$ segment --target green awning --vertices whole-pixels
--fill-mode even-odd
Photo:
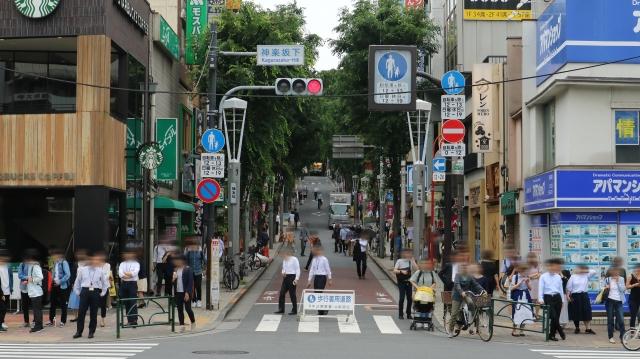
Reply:
[[[155,209],[165,209],[182,211],[189,212],[195,212],[195,208],[193,204],[185,202],[174,200],[167,197],[160,196],[155,198]],[[141,198],[133,198],[127,198],[127,208],[131,209],[135,208],[138,209],[142,208],[142,202]]]

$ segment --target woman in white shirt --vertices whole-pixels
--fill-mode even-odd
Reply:
[[[598,272],[594,270],[590,270],[586,265],[579,265],[574,271],[568,281],[566,288],[566,295],[569,302],[569,319],[575,324],[575,334],[580,334],[580,322],[583,322],[585,326],[585,333],[588,334],[594,335],[595,333],[590,326],[592,318],[592,309],[590,299],[588,295],[589,278]]]
[[[626,285],[624,278],[620,277],[620,268],[613,267],[609,269],[607,277],[605,281],[605,288],[608,289],[608,295],[605,304],[607,312],[607,322],[609,342],[613,344],[617,343],[613,337],[614,331],[617,328],[620,332],[621,340],[625,332],[624,323],[624,309]],[[613,325],[617,322],[617,326]]]

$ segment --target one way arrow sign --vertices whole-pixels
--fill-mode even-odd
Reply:
[[[433,172],[445,172],[446,170],[446,158],[442,157],[437,157],[433,159]]]

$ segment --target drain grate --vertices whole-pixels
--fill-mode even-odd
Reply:
[[[192,352],[193,354],[200,355],[245,355],[250,353],[248,351],[232,350],[205,350],[203,351],[196,351]]]

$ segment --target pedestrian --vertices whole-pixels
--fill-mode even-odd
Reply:
[[[4,326],[5,318],[7,311],[9,307],[10,297],[13,286],[13,281],[12,274],[9,269],[8,265],[10,258],[6,250],[1,250],[0,253],[0,333],[8,331]]]
[[[50,298],[49,320],[47,326],[56,326],[56,312],[57,308],[60,308],[60,319],[59,326],[63,328],[67,320],[67,308],[70,291],[71,291],[70,284],[71,273],[69,264],[64,257],[64,253],[60,250],[54,248],[51,252],[51,257],[53,264],[53,271],[52,286]]]
[[[135,252],[126,248],[123,254],[123,262],[119,264],[118,273],[120,280],[120,286],[119,297],[124,303],[127,319],[127,325],[136,327],[138,318],[136,313],[138,313],[136,304],[138,275],[140,270],[140,265],[137,261]],[[170,282],[165,282],[165,290],[170,287]]]
[[[165,256],[167,252],[168,243],[166,237],[162,236],[156,245],[153,252],[154,270],[156,276],[155,295],[160,297],[162,290],[163,282],[165,278],[166,260]],[[163,283],[167,286],[169,286],[169,283]],[[165,294],[168,292],[165,290]]]
[[[461,314],[462,307],[462,301],[471,301],[468,297],[468,292],[476,295],[484,292],[484,290],[474,279],[468,270],[468,265],[466,262],[458,263],[457,271],[454,282],[452,297],[452,301],[451,318],[449,323],[449,338],[454,338],[454,330],[459,333],[459,329],[455,328]]]
[[[186,257],[182,255],[177,255],[172,258],[174,270],[172,275],[173,281],[174,297],[178,313],[179,325],[184,327],[184,312],[186,311],[190,321],[192,331],[195,327],[195,316],[191,305],[191,301],[194,290],[194,272],[187,264]]]
[[[76,277],[77,279],[77,274],[80,269],[88,264],[89,260],[86,249],[81,249],[76,252],[76,260],[72,267],[72,275],[70,283],[75,283]],[[80,301],[79,295],[72,289],[69,296],[68,305],[68,310],[74,310],[75,315],[72,319],[68,320],[73,323],[77,322],[78,312]]]
[[[111,309],[111,293],[115,290],[112,270],[111,265],[107,260],[106,256],[99,255],[99,258],[103,274],[106,277],[109,284],[109,287],[106,295],[100,297],[99,307],[100,309],[100,327],[105,327],[106,323],[105,324],[106,319],[107,309]]]
[[[538,301],[539,304],[545,304],[549,306],[550,326],[549,340],[558,341],[555,334],[559,334],[562,340],[566,339],[564,331],[560,324],[560,317],[563,304],[565,298],[564,293],[561,273],[563,263],[562,259],[557,258],[553,258],[546,261],[547,272],[543,273],[539,278]]]
[[[367,252],[369,238],[367,238],[362,232],[360,227],[356,228],[354,239],[351,240],[353,247],[353,259],[356,263],[356,268],[359,279],[366,280],[367,258]]]
[[[624,320],[624,309],[626,285],[624,279],[621,274],[622,271],[620,267],[614,266],[608,270],[607,277],[605,280],[605,289],[607,292],[607,297],[605,302],[605,306],[607,314],[607,325],[609,342],[613,344],[617,343],[613,337],[615,329],[619,329],[621,341],[625,331]]]
[[[77,325],[76,333],[72,336],[75,339],[82,337],[84,329],[87,310],[89,311],[89,331],[88,338],[93,339],[96,330],[98,310],[102,297],[106,296],[108,291],[109,285],[108,277],[104,274],[103,267],[105,256],[99,252],[91,257],[89,265],[79,269],[73,288],[80,298],[80,304],[78,312]]]
[[[334,253],[341,253],[342,251],[342,240],[340,234],[341,230],[341,226],[339,223],[335,223],[332,230],[332,239],[334,239]]]
[[[489,296],[492,297],[494,290],[498,287],[499,279],[498,269],[496,263],[494,259],[494,252],[488,249],[481,252],[481,259],[480,263],[481,271],[487,286],[485,288]]]
[[[511,276],[515,268],[520,261],[520,257],[519,257],[515,248],[511,246],[509,246],[504,249],[504,257],[502,261],[500,269],[501,273],[499,283],[500,288],[502,292],[508,296],[509,294],[508,292],[509,284],[511,280]]]
[[[20,289],[21,293],[20,306],[22,310],[24,323],[23,324],[24,327],[30,327],[30,317],[29,313],[31,305],[27,289],[27,280],[29,276],[29,265],[24,257],[23,260],[20,264],[18,268],[18,277],[20,281]]]
[[[350,239],[349,237],[350,233],[350,229],[346,225],[344,226],[340,226],[340,239],[342,243],[342,252],[346,257],[348,250],[349,252]]]
[[[316,234],[309,236],[309,242],[312,248],[316,247],[321,245],[321,242],[317,234]],[[308,271],[314,256],[314,252],[312,251],[311,251],[308,259],[305,266],[305,271]]]
[[[199,245],[197,237],[187,238],[186,244],[188,244],[185,250],[186,263],[193,276],[193,286],[194,288],[193,295],[191,296],[193,304],[196,308],[202,308],[202,283],[205,261],[205,256],[200,245]]]
[[[528,276],[528,266],[522,262],[515,267],[512,275],[509,289],[510,293],[510,299],[515,302],[524,303],[532,303],[531,290],[531,282]],[[525,320],[516,320],[516,313],[520,310],[526,311],[530,310],[530,307],[519,304],[514,304],[512,310],[513,329],[512,336],[517,337],[525,336],[523,330],[525,327]],[[518,326],[521,330],[517,333]],[[534,313],[530,313],[532,318]]]
[[[318,199],[319,191],[318,187],[315,187],[314,190],[314,200],[317,200]]]
[[[37,259],[37,253],[33,250],[28,250],[25,255],[24,263],[26,264],[27,272],[27,277],[22,282],[26,287],[29,302],[33,310],[33,316],[34,326],[31,328],[30,333],[35,333],[43,330],[43,316],[42,312],[44,291],[43,290],[43,280],[44,278],[42,269]]]
[[[636,322],[640,313],[640,264],[636,264],[633,271],[630,276],[626,287],[630,289],[629,299],[630,321],[630,328],[636,328]]]
[[[297,304],[296,289],[300,274],[300,265],[298,259],[293,254],[293,250],[289,247],[285,247],[281,252],[283,257],[282,270],[283,281],[281,287],[279,295],[279,307],[275,314],[283,314],[285,311],[285,297],[288,292],[292,303],[292,309],[289,315],[297,315]]]
[[[299,228],[298,227],[298,224],[300,220],[300,216],[298,210],[296,209],[294,209],[294,217],[295,229]]]
[[[306,227],[305,226],[301,226],[299,233],[299,237],[301,249],[301,253],[300,256],[303,257],[305,256],[305,252],[308,240],[309,240],[309,233]]]
[[[625,281],[628,279],[626,270],[624,267],[624,260],[621,256],[617,256],[613,258],[611,267],[609,269],[617,268],[619,270],[619,274]]]
[[[316,292],[323,292],[326,286],[332,286],[332,275],[330,265],[328,260],[324,254],[324,250],[323,247],[318,245],[312,248],[313,258],[308,278],[307,288],[313,287]],[[328,311],[319,310],[317,315],[324,315],[328,314]]]
[[[318,195],[317,202],[317,207],[319,211],[322,207],[323,203],[322,195],[320,195],[322,194]]]
[[[566,292],[568,303],[569,319],[574,322],[575,329],[574,333],[577,334],[581,333],[580,326],[580,322],[584,323],[586,334],[596,334],[591,328],[592,310],[590,299],[588,294],[589,288],[589,280],[598,272],[594,270],[590,270],[586,265],[579,265],[574,271],[567,284],[566,288]]]
[[[411,249],[402,249],[401,256],[396,262],[393,271],[395,273],[397,280],[397,284],[399,292],[398,312],[399,319],[403,321],[404,317],[403,311],[405,299],[406,299],[406,311],[407,319],[412,319],[411,313],[413,292],[411,283],[409,281],[411,277],[413,269],[417,269],[417,265],[413,257]]]
[[[531,290],[531,294],[532,298],[537,298],[538,296],[539,279],[542,273],[542,270],[538,254],[534,252],[528,252],[527,257],[528,275],[530,283]],[[540,315],[539,314],[540,307],[535,307],[536,316]]]

